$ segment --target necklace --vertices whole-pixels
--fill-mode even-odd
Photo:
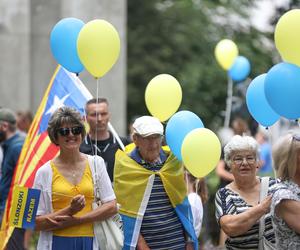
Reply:
[[[81,173],[81,168],[77,169],[75,169],[71,170],[71,174],[73,178],[77,177],[79,174],[80,171]]]

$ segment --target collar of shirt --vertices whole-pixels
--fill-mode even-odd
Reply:
[[[7,147],[7,146],[11,144],[11,142],[12,142],[19,137],[18,133],[15,133],[13,136],[3,142],[2,145],[3,149]]]
[[[152,164],[147,162],[143,159],[142,158],[139,152],[138,148],[135,147],[133,151],[130,153],[130,157],[138,163],[142,165],[147,164],[153,165]],[[162,164],[166,161],[167,157],[166,153],[161,149],[160,148],[159,160],[158,164]],[[155,162],[154,165],[156,164]]]

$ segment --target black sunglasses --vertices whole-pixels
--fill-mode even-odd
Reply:
[[[82,133],[83,127],[81,126],[74,126],[76,127],[68,128],[62,128],[58,129],[57,133],[58,131],[58,135],[59,134],[62,136],[68,136],[70,134],[70,130],[71,131],[73,135],[78,135]]]

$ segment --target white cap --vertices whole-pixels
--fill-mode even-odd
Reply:
[[[134,121],[134,122],[132,126],[134,135],[135,134],[138,134],[142,136],[142,137],[146,137],[155,134],[163,135],[164,131],[163,125],[160,123],[159,119],[156,118],[151,116],[143,116],[138,118]]]

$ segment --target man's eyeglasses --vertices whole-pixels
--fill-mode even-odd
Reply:
[[[256,158],[254,156],[250,156],[242,157],[238,156],[235,158],[233,158],[233,162],[238,165],[241,165],[243,163],[244,159],[245,159],[248,164],[254,164],[256,162]]]
[[[83,127],[81,126],[74,126],[76,127],[68,128],[59,128],[58,130],[58,134],[62,136],[67,136],[70,134],[70,130],[71,131],[73,135],[78,135],[82,133]]]

